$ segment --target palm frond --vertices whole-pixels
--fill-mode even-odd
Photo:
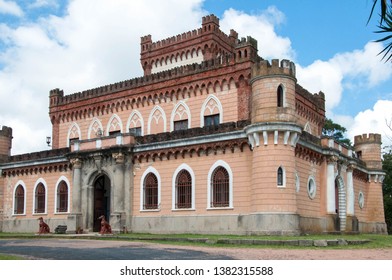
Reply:
[[[378,30],[374,32],[379,34],[386,33],[390,34],[386,36],[377,40],[374,41],[377,42],[386,42],[387,44],[385,48],[377,55],[379,55],[383,54],[382,60],[389,61],[392,59],[392,40],[391,42],[392,36],[392,8],[390,5],[389,8],[385,10],[385,14],[383,18],[383,19],[378,26]],[[386,4],[386,0],[382,0],[382,2]]]

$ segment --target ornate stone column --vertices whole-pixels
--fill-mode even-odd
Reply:
[[[327,213],[330,214],[335,214],[336,212],[335,197],[335,167],[337,163],[338,158],[336,156],[332,156],[328,158],[327,159],[327,204],[326,202],[327,208]]]
[[[124,166],[125,158],[123,153],[119,152],[120,153],[113,153],[112,156],[115,162],[112,188],[113,204],[112,208],[113,212],[111,212],[110,222],[113,232],[120,232],[124,223],[123,219],[125,218],[124,211]]]
[[[353,216],[355,214],[354,211],[354,202],[355,200],[354,195],[353,176],[353,166],[351,165],[350,164],[347,168],[346,172],[347,180],[347,215]]]
[[[82,227],[82,223],[81,218],[82,218],[81,205],[81,199],[82,171],[81,173],[82,165],[82,160],[79,158],[72,158],[70,161],[73,169],[72,188],[72,202],[71,213],[68,217],[67,222],[67,233],[75,233]]]

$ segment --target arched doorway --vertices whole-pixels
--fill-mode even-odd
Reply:
[[[335,180],[335,209],[338,219],[338,224],[337,231],[344,232],[346,229],[346,218],[347,220],[346,214],[347,210],[346,193],[343,178],[339,175],[338,175]]]
[[[93,211],[94,209],[93,220],[93,232],[100,232],[100,220],[97,219],[103,214],[108,222],[110,218],[110,181],[109,177],[105,175],[100,175],[102,176],[97,177],[94,183],[94,205]]]

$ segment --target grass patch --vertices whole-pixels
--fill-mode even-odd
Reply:
[[[0,254],[0,260],[24,260],[24,258],[17,256],[2,254]]]
[[[44,235],[37,235],[34,233],[0,233],[0,238],[19,238],[23,239],[36,238],[58,238],[89,239],[133,241],[150,242],[155,243],[168,244],[202,246],[227,247],[262,248],[282,248],[309,249],[313,248],[326,249],[367,249],[392,248],[392,235],[365,234],[351,235],[312,235],[290,236],[262,236],[226,235],[183,234],[154,234],[138,233],[116,234],[111,236],[107,236],[75,235],[58,234]],[[225,244],[219,244],[219,241],[224,239],[233,240],[262,240],[279,241],[302,240],[333,240],[342,239],[353,242],[367,240],[371,242],[363,244],[355,244],[343,246],[331,246],[325,247],[278,245],[269,245]]]

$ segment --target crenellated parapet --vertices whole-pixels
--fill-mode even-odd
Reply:
[[[381,134],[374,134],[372,133],[367,135],[368,134],[359,135],[354,137],[354,149],[356,154],[359,159],[366,163],[367,168],[371,169],[380,170],[382,169],[381,152]]]
[[[12,128],[10,127],[4,126],[0,126],[0,162],[7,161],[11,153],[12,141]]]
[[[11,137],[12,139],[12,128],[10,127],[4,126],[0,126],[0,136],[5,137]]]
[[[144,75],[147,75],[179,66],[188,64],[197,63],[223,56],[234,54],[234,48],[241,42],[238,38],[238,33],[232,29],[229,34],[224,33],[219,27],[219,19],[214,15],[209,15],[202,18],[202,24],[201,28],[179,34],[153,43],[151,35],[141,37],[141,56],[140,60],[144,71]],[[255,46],[255,40],[251,43]]]
[[[375,134],[372,133],[368,134],[358,135],[354,137],[354,145],[369,144],[377,144],[381,145],[381,135],[379,134]]]
[[[325,94],[321,91],[318,93],[313,94],[308,91],[298,84],[296,84],[296,94],[300,95],[301,96],[305,99],[310,101],[311,102],[315,105],[317,105],[313,108],[317,108],[319,112],[321,110],[325,112]]]
[[[255,64],[252,69],[252,78],[256,79],[261,77],[264,78],[268,78],[272,75],[276,76],[277,75],[281,75],[288,76],[294,79],[296,79],[296,68],[294,63],[289,60],[284,59],[284,60],[279,61],[279,59],[272,59],[271,63],[267,60],[263,60],[258,63]]]
[[[235,58],[231,56],[228,56],[210,60],[199,64],[191,64],[178,67],[168,70],[145,76],[135,78],[87,90],[68,95],[64,95],[63,90],[56,89],[50,90],[50,105],[51,107],[73,103],[97,97],[111,94],[122,91],[135,89],[143,86],[147,86],[184,77],[190,75],[197,74],[233,64],[235,62]]]

